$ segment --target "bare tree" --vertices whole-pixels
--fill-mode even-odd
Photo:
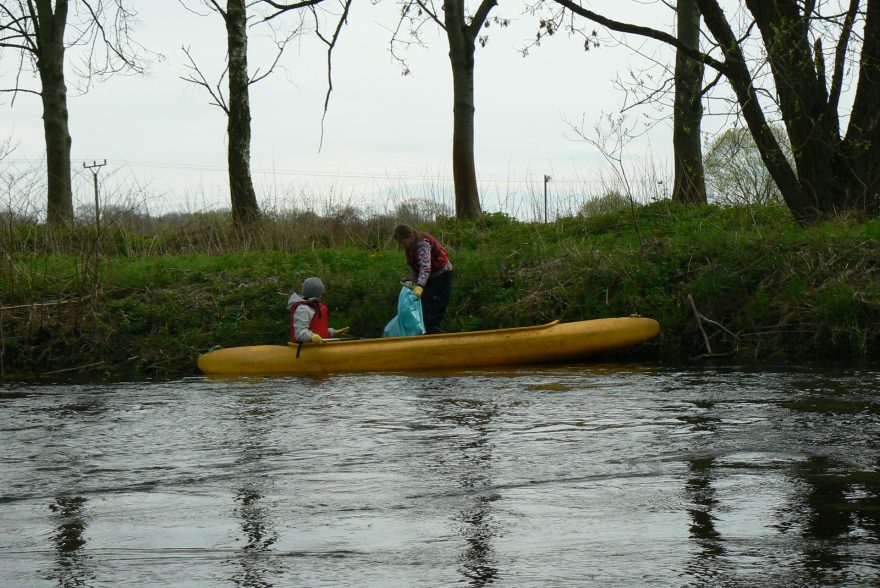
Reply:
[[[260,214],[251,174],[250,156],[251,134],[251,119],[249,87],[270,75],[277,65],[288,42],[302,30],[302,24],[292,27],[292,31],[277,41],[277,50],[274,60],[264,72],[257,70],[251,75],[248,71],[248,7],[264,9],[255,19],[258,24],[265,24],[284,13],[305,9],[315,16],[315,33],[331,47],[328,51],[328,93],[325,102],[325,113],[332,83],[330,76],[330,54],[349,11],[352,0],[340,0],[342,12],[330,42],[321,34],[320,23],[315,7],[326,0],[307,0],[300,2],[283,4],[267,0],[252,2],[241,0],[227,0],[225,9],[215,0],[204,0],[204,4],[223,18],[227,35],[227,67],[220,81],[214,84],[208,82],[187,48],[183,49],[189,61],[190,74],[183,79],[206,88],[213,100],[213,104],[221,108],[227,116],[228,160],[228,172],[233,223],[242,230],[259,218]],[[221,90],[222,79],[228,75],[227,95]]]
[[[406,61],[396,53],[398,45],[404,43],[406,34],[420,44],[419,32],[425,24],[432,22],[444,30],[447,36],[453,80],[453,136],[452,161],[456,201],[456,217],[464,219],[478,219],[482,214],[476,176],[474,149],[474,78],[475,52],[477,44],[485,45],[489,37],[479,35],[483,28],[489,25],[489,14],[497,4],[497,0],[481,0],[472,14],[468,9],[465,0],[401,0],[401,19],[392,39],[392,51],[404,65],[404,73],[410,73]],[[496,18],[491,21],[500,26],[507,26],[508,20]],[[405,32],[404,25],[409,25]]]
[[[189,49],[183,48],[190,62],[191,74],[183,79],[205,87],[211,94],[215,104],[223,110],[227,117],[227,158],[232,216],[235,227],[244,228],[259,218],[259,208],[252,180],[250,164],[251,124],[249,85],[257,80],[249,78],[248,67],[247,3],[243,0],[228,0],[224,9],[214,0],[207,0],[207,5],[223,18],[227,37],[227,67],[224,75],[228,74],[228,101],[220,88],[220,82],[215,87],[209,84],[193,59]]]
[[[12,104],[19,93],[38,94],[42,100],[47,169],[47,221],[52,224],[66,224],[73,220],[70,155],[72,140],[69,132],[67,100],[68,90],[65,80],[65,52],[71,47],[83,47],[82,60],[74,64],[76,72],[87,88],[92,80],[125,69],[141,72],[143,67],[136,47],[129,38],[130,26],[136,14],[122,0],[0,0],[0,48],[4,54],[17,52],[19,66],[13,87],[2,90],[13,94]],[[39,89],[28,87],[25,77],[30,70],[39,80]]]
[[[625,93],[621,114],[636,107],[652,107],[660,116],[644,113],[644,128],[636,134],[627,133],[628,138],[647,132],[652,126],[669,121],[668,110],[672,110],[674,176],[672,200],[685,203],[706,203],[706,192],[702,159],[701,134],[704,94],[714,86],[703,87],[704,64],[680,50],[675,54],[674,69],[664,57],[659,57],[640,39],[634,44],[625,35],[614,39],[614,43],[627,47],[649,65],[645,67],[628,67],[626,74],[619,74],[613,84]],[[653,3],[661,3],[674,10],[676,18],[676,37],[680,44],[695,50],[700,48],[700,12],[695,0],[653,0]],[[544,38],[555,35],[563,25],[562,12],[546,14],[541,7],[547,4],[540,1],[527,4],[529,12],[541,15],[538,33],[523,52],[527,55],[532,47],[539,46]],[[585,51],[600,47],[599,32],[581,26],[572,18],[565,27],[571,35],[583,39]],[[578,129],[577,133],[591,144],[598,145],[595,139],[585,137],[585,129]]]
[[[880,119],[875,115],[880,98],[880,0],[743,0],[750,20],[736,30],[717,0],[695,0],[716,48],[705,53],[683,44],[675,37],[657,29],[613,20],[586,8],[573,0],[552,0],[566,10],[617,31],[649,37],[668,44],[718,71],[729,83],[764,162],[795,219],[804,226],[843,212],[872,217],[880,216]],[[767,108],[774,108],[783,121],[791,144],[794,166],[789,161],[769,125]],[[773,83],[770,88],[760,86],[760,72],[747,58],[749,46],[766,55]],[[840,100],[849,70],[855,89],[851,111],[841,113]],[[855,54],[859,65],[848,68],[846,61]],[[833,50],[824,50],[823,39],[832,41]],[[829,80],[825,62],[833,59]],[[841,120],[849,116],[845,133],[841,128]]]

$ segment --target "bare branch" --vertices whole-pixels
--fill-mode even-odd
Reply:
[[[490,12],[497,4],[497,0],[482,0],[482,1],[473,17],[472,21],[468,28],[471,40],[475,39],[486,20]]]
[[[37,48],[33,41],[32,35],[29,30],[28,25],[31,24],[31,17],[23,12],[18,15],[12,13],[7,6],[0,4],[0,15],[6,15],[0,19],[0,47],[4,47],[32,52],[36,52]]]
[[[281,41],[277,43],[277,52],[273,61],[265,73],[261,74],[259,66],[255,71],[248,83],[248,85],[256,84],[258,82],[264,79],[273,73],[283,54],[288,43],[301,32],[301,28],[297,28]]]
[[[103,24],[103,20],[100,15],[102,7],[100,3],[97,10],[92,6],[90,0],[81,0],[88,10],[92,18],[92,26],[96,27],[103,41],[103,46],[111,51],[123,64],[117,68],[110,66],[109,71],[113,72],[122,70],[127,68],[137,73],[142,73],[146,70],[136,60],[134,55],[124,52],[122,46],[127,39],[127,28],[117,20],[116,33],[122,35],[122,39],[111,40],[108,36]],[[134,16],[133,13],[125,11],[121,5],[117,3],[117,8],[125,13],[126,17]]]
[[[674,36],[656,29],[613,20],[580,6],[571,0],[553,0],[572,12],[608,28],[620,32],[633,34],[658,40],[672,46],[686,54],[689,58],[702,62],[719,71],[726,71],[726,64],[701,51],[692,48],[682,43]]]
[[[405,56],[401,56],[396,49],[397,45],[402,45],[406,49],[414,45],[424,47],[428,46],[422,40],[420,33],[422,28],[430,23],[439,24],[435,18],[431,18],[418,20],[408,15],[410,10],[415,3],[411,2],[405,5],[395,28],[390,39],[390,52],[393,58],[400,63],[403,68],[403,76],[412,74]],[[405,40],[401,30],[406,20],[412,25],[409,30],[408,35],[409,40]],[[439,23],[443,30],[445,30],[445,24]]]
[[[208,15],[210,13],[205,13],[197,11],[192,7],[184,0],[177,0],[178,4],[185,10],[190,13],[197,16],[203,17]],[[208,10],[211,12],[217,12],[218,9],[208,6]]]
[[[322,146],[324,134],[324,124],[329,104],[330,97],[333,89],[332,76],[332,52],[335,47],[342,29],[347,20],[351,5],[352,0],[345,0],[343,11],[338,21],[332,37],[329,41],[323,37],[318,27],[316,27],[316,32],[318,36],[327,46],[327,76],[328,88],[325,96],[324,107],[321,122],[321,136],[319,142],[319,152]]]
[[[219,13],[226,21],[228,18],[227,12],[215,1],[217,0],[208,0],[212,6],[213,6],[215,11]]]
[[[701,96],[705,97],[715,87],[716,87],[723,77],[723,73],[717,71],[715,78],[705,86],[701,92]]]
[[[29,46],[16,44],[14,43],[6,42],[2,39],[0,39],[0,48],[4,48],[15,49],[22,51],[30,51],[31,49]]]
[[[446,30],[446,26],[442,19],[437,16],[436,10],[431,9],[433,8],[427,6],[423,0],[415,0],[415,2],[430,18],[432,20],[443,30]]]
[[[264,22],[271,20],[289,11],[315,6],[322,3],[325,0],[304,0],[291,4],[284,4],[275,2],[272,0],[262,0],[262,2],[276,9],[277,11],[263,18]]]
[[[849,8],[846,14],[843,26],[835,52],[835,60],[828,102],[828,111],[836,114],[841,94],[844,74],[844,68],[846,52],[853,26],[860,3],[859,0],[851,0]]]
[[[218,81],[216,88],[211,86],[196,63],[190,52],[189,47],[184,46],[181,48],[187,57],[190,63],[186,67],[191,70],[191,74],[185,77],[181,76],[181,79],[188,82],[205,88],[213,99],[212,104],[222,109],[229,116],[229,108],[227,104],[221,88],[222,81],[228,70],[228,65]]]
[[[33,94],[41,97],[41,92],[22,88],[19,88],[15,88],[5,89],[0,88],[0,92],[7,93],[20,93],[18,92],[27,93]]]
[[[42,24],[32,0],[27,0],[29,18],[34,28],[34,31],[32,36],[33,40],[34,52],[36,53],[41,50],[41,45],[42,33],[41,35]]]

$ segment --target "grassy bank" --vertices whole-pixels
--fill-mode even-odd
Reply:
[[[639,350],[639,356],[674,361],[721,354],[757,360],[868,357],[880,354],[880,222],[856,223],[842,220],[805,230],[795,226],[783,208],[684,208],[667,201],[602,215],[564,218],[549,224],[523,223],[501,215],[486,215],[479,223],[446,219],[420,224],[447,245],[456,270],[456,282],[445,327],[447,331],[485,329],[633,314],[655,317],[662,323],[662,335]],[[396,219],[301,219],[268,221],[243,243],[220,216],[205,216],[163,235],[146,235],[120,228],[51,230],[34,224],[6,222],[0,230],[4,252],[0,268],[0,369],[3,377],[80,374],[140,377],[194,374],[197,355],[212,347],[287,342],[288,326],[284,303],[308,275],[320,275],[327,286],[332,326],[350,325],[355,336],[378,336],[392,315],[405,265],[389,238]]]

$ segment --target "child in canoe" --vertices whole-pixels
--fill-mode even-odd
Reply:
[[[325,292],[324,283],[317,277],[310,277],[303,282],[301,295],[294,291],[288,300],[287,308],[290,313],[291,335],[291,341],[298,343],[323,343],[325,339],[348,334],[349,327],[337,329],[330,328],[327,307],[321,300]]]

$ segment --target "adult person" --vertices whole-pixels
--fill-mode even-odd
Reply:
[[[326,289],[319,277],[309,277],[303,282],[301,295],[294,291],[288,300],[287,308],[290,313],[291,327],[291,341],[299,343],[323,343],[325,339],[348,334],[349,327],[334,329],[329,327],[329,319],[327,306],[321,301]]]
[[[410,279],[414,293],[421,299],[426,334],[441,333],[440,325],[446,312],[452,288],[453,276],[453,268],[446,251],[442,244],[430,234],[416,229],[406,224],[399,224],[394,230],[393,237],[404,251],[407,263],[411,271]]]

